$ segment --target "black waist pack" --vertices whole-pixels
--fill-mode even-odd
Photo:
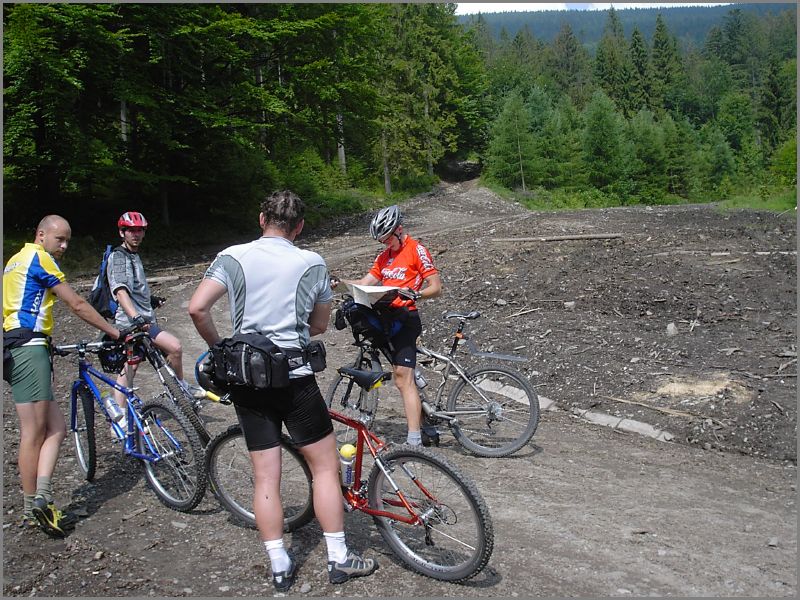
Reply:
[[[238,333],[222,340],[209,349],[213,362],[213,378],[215,383],[223,387],[243,387],[260,390],[276,388],[284,388],[289,386],[290,358],[284,351],[263,335],[258,333]]]
[[[304,352],[304,359],[310,366],[314,373],[324,371],[327,365],[326,358],[326,349],[323,342],[320,340],[314,340],[309,343]]]
[[[210,350],[210,359],[212,364],[211,377],[214,383],[222,388],[241,387],[259,390],[289,387],[289,372],[309,364],[313,372],[320,372],[326,368],[326,350],[322,341],[313,341],[303,350],[280,348],[265,336],[258,333],[238,333],[215,344]]]

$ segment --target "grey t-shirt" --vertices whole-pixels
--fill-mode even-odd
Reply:
[[[154,311],[150,301],[150,293],[141,259],[138,253],[131,253],[123,247],[118,247],[112,253],[107,264],[107,274],[110,288],[115,298],[117,290],[124,288],[128,293],[138,313],[150,322],[155,323]],[[131,319],[124,311],[122,307],[118,306],[115,316],[115,325],[125,328],[131,325]]]
[[[235,333],[262,333],[279,347],[301,349],[308,345],[310,338],[308,319],[316,304],[330,303],[333,299],[326,263],[317,253],[295,247],[291,241],[281,237],[262,237],[252,242],[230,247],[220,252],[206,272],[204,276],[225,286],[228,293],[232,326]],[[291,372],[292,378],[311,374],[311,369],[307,366]]]

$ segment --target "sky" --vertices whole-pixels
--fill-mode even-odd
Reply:
[[[529,11],[560,10],[607,10],[611,7],[612,3],[484,3],[458,2],[456,14],[461,15],[479,13]],[[717,6],[729,3],[699,3],[687,2],[685,3],[613,3],[614,9],[669,7],[692,6]]]

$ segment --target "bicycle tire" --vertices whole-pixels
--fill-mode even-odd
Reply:
[[[398,488],[416,509],[417,514],[426,514],[426,524],[406,524],[398,519],[382,516],[372,516],[382,537],[399,558],[414,571],[438,580],[454,582],[465,581],[475,576],[487,565],[493,550],[493,526],[488,509],[474,482],[446,460],[427,449],[402,445],[380,456]],[[392,484],[383,470],[376,463],[371,470],[368,482],[369,508],[392,512],[401,517],[408,517],[408,512],[400,502]],[[422,493],[423,486],[431,497]]]
[[[507,456],[517,451],[527,444],[535,433],[539,422],[539,406],[538,397],[523,376],[507,368],[493,366],[474,369],[466,373],[469,380],[482,389],[485,395],[490,395],[490,405],[463,379],[459,379],[448,398],[447,411],[453,413],[457,420],[451,427],[453,435],[462,446],[478,456],[495,458]],[[484,412],[472,415],[457,413],[476,410]]]
[[[329,387],[325,397],[325,403],[328,408],[334,410],[351,419],[362,422],[369,429],[374,422],[378,404],[379,394],[377,389],[367,391],[362,389],[354,383],[350,391],[351,397],[346,402],[344,397],[350,380],[338,374],[335,379]],[[359,434],[355,429],[337,421],[333,421],[334,433],[339,447],[347,443],[355,445]],[[374,362],[367,356],[363,356],[359,362],[358,369],[372,371]],[[352,394],[358,394],[358,400],[356,406],[352,406]]]
[[[162,502],[171,509],[183,512],[191,510],[199,504],[205,493],[207,476],[204,466],[203,448],[196,432],[184,414],[172,404],[158,400],[152,400],[142,406],[140,414],[143,429],[136,432],[136,450],[142,454],[152,454],[146,439],[151,443],[160,457],[156,462],[142,458],[146,479],[151,488]]]
[[[81,385],[77,389],[72,408],[71,426],[75,445],[77,462],[86,480],[91,482],[94,478],[96,471],[96,447],[94,397],[90,389],[85,385]]]
[[[201,443],[205,447],[209,442],[211,437],[204,423],[195,410],[191,399],[188,394],[178,382],[176,377],[172,371],[165,366],[162,366],[159,371],[164,378],[164,385],[171,399],[185,416],[191,425],[197,433]]]
[[[206,468],[213,491],[217,499],[236,521],[247,527],[256,528],[256,521],[252,506],[254,491],[253,470],[241,427],[236,423],[213,438],[206,448]],[[311,521],[314,516],[312,492],[312,478],[310,470],[302,455],[293,447],[288,439],[282,436],[281,443],[282,450],[281,493],[284,515],[284,532],[291,532]]]

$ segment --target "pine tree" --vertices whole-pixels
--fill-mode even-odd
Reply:
[[[505,100],[502,111],[492,126],[491,136],[484,163],[485,176],[509,188],[519,187],[526,192],[534,174],[535,141],[532,133],[529,113],[518,93],[512,93]]]
[[[635,190],[638,195],[647,199],[655,199],[660,197],[667,188],[666,167],[666,150],[663,130],[660,125],[656,123],[651,112],[646,108],[637,113],[628,126],[628,136],[633,146],[633,162],[627,166],[628,175],[635,184]]]
[[[603,36],[599,43],[595,57],[594,72],[596,81],[606,94],[624,114],[629,114],[632,103],[630,86],[633,76],[633,70],[622,26],[616,11],[612,7],[608,12],[608,17]]]
[[[667,179],[668,191],[672,194],[687,198],[697,186],[695,172],[697,139],[694,130],[686,117],[675,121],[667,113],[662,120],[662,128],[664,132],[665,158],[665,172]]]
[[[597,188],[603,188],[616,181],[624,172],[624,166],[625,144],[622,118],[616,111],[613,103],[603,91],[598,91],[593,94],[591,101],[584,111],[584,119],[585,125],[583,142],[584,163],[587,171],[588,181]]]
[[[564,22],[552,45],[549,68],[556,85],[560,91],[568,95],[576,106],[582,108],[587,102],[591,92],[591,78],[590,61],[588,53],[575,36],[569,24]]]
[[[734,176],[736,168],[736,163],[734,154],[726,139],[725,135],[716,125],[712,124],[702,130],[703,147],[699,157],[701,162],[700,169],[704,190],[719,191],[724,182]]]
[[[631,103],[632,108],[636,111],[650,106],[650,102],[651,72],[649,52],[646,41],[638,28],[634,28],[631,36],[629,52],[633,69],[633,75],[630,89]]]

